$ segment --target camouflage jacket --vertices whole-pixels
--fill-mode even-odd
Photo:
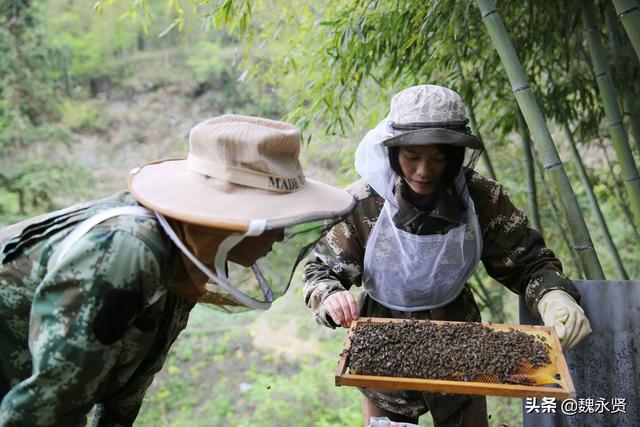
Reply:
[[[107,208],[137,204],[128,193],[122,192],[105,199],[77,206],[37,218],[19,234],[0,244],[0,426],[44,425],[85,426],[88,411],[97,403],[93,422],[95,426],[131,425],[136,417],[146,389],[162,366],[171,345],[186,324],[193,303],[167,291],[168,283],[176,270],[182,268],[182,261],[154,218],[119,216],[98,224],[73,245],[61,262],[47,271],[48,259],[57,246],[79,222]]]
[[[513,205],[503,187],[498,183],[484,177],[473,171],[467,171],[466,177],[470,196],[474,202],[483,240],[481,259],[489,275],[517,294],[523,295],[531,313],[538,318],[537,303],[546,292],[556,289],[563,290],[578,299],[578,292],[571,282],[562,272],[561,264],[550,249],[546,248],[542,237],[538,232],[528,227],[526,216]],[[336,326],[323,307],[324,300],[332,293],[349,289],[352,285],[361,286],[364,253],[367,241],[385,200],[361,179],[346,188],[357,200],[355,208],[346,220],[336,225],[320,242],[312,256],[305,266],[303,294],[306,305],[311,308],[318,323],[332,328]],[[437,196],[433,205],[424,210],[416,208],[403,197],[406,183],[399,178],[395,190],[400,209],[393,219],[396,227],[415,234],[445,233],[457,224],[464,207],[451,189],[442,190]],[[457,299],[443,308],[423,313],[417,312],[409,313],[386,309],[365,296],[360,301],[361,315],[384,317],[411,317],[453,320],[479,320],[479,312],[467,285]]]

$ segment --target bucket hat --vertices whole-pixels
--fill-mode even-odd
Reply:
[[[298,159],[300,148],[300,131],[289,123],[256,117],[228,114],[203,121],[192,128],[189,137],[189,151],[186,158],[161,160],[140,166],[130,172],[128,186],[134,198],[143,205],[166,216],[190,223],[236,232],[246,232],[255,220],[265,221],[265,229],[283,228],[304,222],[344,215],[350,211],[355,203],[353,197],[345,191],[305,177]]]
[[[393,96],[388,118],[391,126],[394,131],[394,136],[384,141],[384,146],[393,147],[412,145],[422,145],[445,144],[479,149],[483,148],[482,142],[472,134],[467,126],[468,120],[465,116],[464,104],[460,96],[454,91],[441,86],[425,84],[410,87]]]

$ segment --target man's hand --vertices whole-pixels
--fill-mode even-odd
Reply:
[[[554,327],[560,340],[562,347],[566,349],[571,349],[592,332],[589,321],[585,315],[583,310],[570,295],[563,291],[557,290],[553,290],[544,295],[538,304],[538,308],[545,325]]]
[[[332,318],[335,324],[345,328],[349,328],[353,320],[357,320],[359,316],[358,304],[354,296],[348,291],[340,291],[330,295],[323,301],[323,306]]]

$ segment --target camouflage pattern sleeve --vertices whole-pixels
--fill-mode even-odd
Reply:
[[[579,301],[579,293],[570,280],[563,274],[561,262],[556,258],[552,250],[546,247],[542,236],[535,230],[528,227],[528,220],[524,213],[514,206],[503,187],[498,183],[473,173],[469,182],[470,193],[475,203],[484,240],[482,258],[483,263],[489,275],[516,293],[525,296],[525,300],[530,311],[535,317],[540,318],[537,306],[543,295],[552,290],[563,290]]]
[[[304,276],[303,295],[305,303],[312,310],[315,320],[320,324],[333,328],[337,326],[323,307],[323,303],[328,296],[336,292],[347,290],[354,284],[361,285],[362,261],[364,254],[363,246],[353,225],[353,212],[346,220],[335,225],[318,244],[314,252],[304,267]]]
[[[91,427],[122,427],[131,426],[137,416],[143,401],[146,390],[151,384],[154,377],[150,375],[138,380],[127,384],[126,393],[116,393],[116,395],[110,396],[102,402],[96,405],[92,418]]]
[[[141,295],[145,288],[153,287],[161,276],[160,264],[150,249],[141,239],[126,231],[100,228],[93,230],[75,243],[61,262],[46,274],[36,290],[32,305],[29,332],[29,347],[32,359],[32,375],[13,387],[2,401],[0,409],[0,426],[25,425],[86,426],[86,416],[100,395],[106,392],[112,380],[111,371],[115,365],[129,366],[132,371],[141,362],[132,356],[136,351],[123,347],[122,342],[136,342],[135,334],[141,333],[131,324],[137,313],[144,309]],[[113,417],[131,425],[139,409],[139,402]]]

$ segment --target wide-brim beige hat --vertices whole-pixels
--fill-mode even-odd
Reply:
[[[392,128],[400,133],[384,141],[384,146],[393,147],[415,145],[430,145],[443,144],[466,147],[474,149],[483,149],[483,143],[467,129],[468,120],[465,116],[465,111],[462,99],[456,92],[442,86],[425,84],[410,87],[398,93],[392,98],[389,116]]]
[[[190,223],[226,230],[245,232],[253,220],[265,220],[267,229],[281,228],[305,222],[342,216],[350,212],[355,204],[353,197],[346,191],[305,177],[299,164],[300,136],[297,128],[288,123],[255,117],[234,115],[225,115],[201,122],[192,129],[189,139],[189,153],[187,158],[159,160],[134,169],[129,175],[129,189],[139,203],[166,216]]]

